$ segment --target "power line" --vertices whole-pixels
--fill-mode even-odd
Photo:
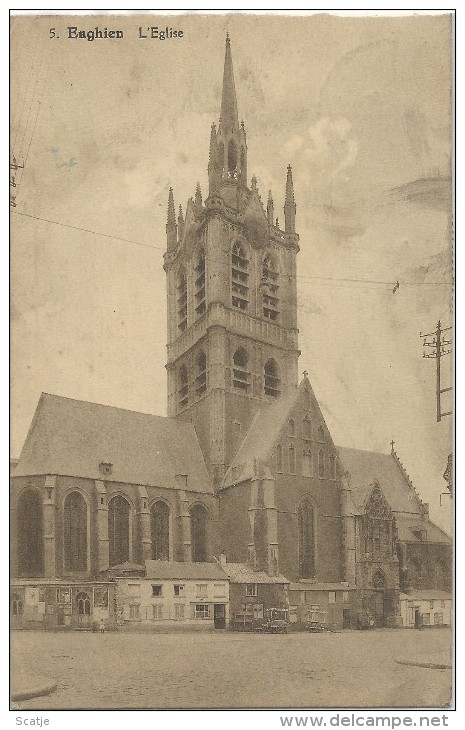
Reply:
[[[142,242],[96,231],[55,220],[49,219],[18,211],[13,211],[15,214],[56,225],[61,226],[107,238],[117,240],[147,248],[160,251],[165,252],[165,247],[147,244]],[[319,281],[323,284],[338,286],[339,282],[351,284],[364,284],[381,285],[392,290],[392,288],[395,282],[377,280],[359,279],[297,275],[296,279]],[[399,285],[414,286],[421,286],[425,285],[440,286],[451,286],[453,282],[413,282],[401,281]],[[206,260],[212,263],[221,263],[218,259],[207,258]],[[349,287],[348,288],[365,288],[363,287]],[[373,287],[364,287],[368,289]]]

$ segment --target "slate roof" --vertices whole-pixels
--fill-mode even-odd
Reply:
[[[435,524],[429,520],[422,520],[414,515],[395,514],[399,540],[404,542],[419,543],[441,543],[451,545],[451,538],[441,529]],[[426,531],[426,539],[423,540],[413,533],[419,530]]]
[[[153,580],[220,580],[224,581],[228,580],[228,576],[216,562],[212,563],[204,562],[178,562],[151,560],[145,561],[146,571],[146,577]]]
[[[387,454],[348,448],[337,446],[342,470],[350,472],[350,487],[354,504],[357,509],[363,511],[365,503],[372,490],[374,481],[378,481],[382,492],[393,511],[398,512],[414,513],[420,517],[423,512],[422,504],[419,498],[410,487],[395,458],[392,454]]]
[[[187,489],[194,492],[213,493],[210,479],[193,425],[176,419],[153,415],[42,393],[14,475],[23,476],[46,474],[73,476],[94,479],[104,478],[99,469],[100,462],[108,462],[113,465],[111,475],[106,477],[107,481],[170,488],[178,487],[175,476],[179,474],[188,474]]]
[[[452,594],[448,592],[436,589],[421,590],[417,589],[412,589],[411,593],[400,593],[400,600],[452,600]]]
[[[237,563],[226,563],[221,566],[224,571],[230,578],[232,583],[249,584],[289,584],[289,580],[279,573],[277,576],[271,576],[262,571],[256,571],[251,567],[245,564]]]

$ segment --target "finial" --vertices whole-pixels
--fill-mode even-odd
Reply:
[[[305,380],[308,380],[308,371],[304,370],[303,372],[303,376]]]
[[[395,453],[394,452],[394,444],[395,444],[394,440],[391,440],[390,444],[391,446],[391,454]]]

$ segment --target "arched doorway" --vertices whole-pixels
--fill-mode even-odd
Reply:
[[[109,566],[119,565],[130,559],[130,506],[127,500],[119,494],[110,500],[108,509],[109,545]]]
[[[190,512],[191,516],[191,532],[192,554],[192,560],[195,562],[205,562],[208,560],[207,541],[207,534],[208,512],[202,505],[198,504],[193,506]]]
[[[18,545],[18,572],[20,577],[39,577],[44,575],[43,528],[43,516],[42,499],[40,493],[32,489],[27,489],[19,498],[17,507]]]
[[[78,492],[72,492],[65,498],[64,509],[64,563],[65,571],[70,572],[87,572],[87,505],[83,496]]]
[[[85,628],[89,626],[91,622],[91,601],[89,596],[86,592],[82,591],[76,595],[76,604],[78,623],[78,627]]]
[[[382,627],[386,625],[386,578],[384,572],[378,568],[373,575],[372,584],[374,589],[373,594],[372,612],[375,626]]]

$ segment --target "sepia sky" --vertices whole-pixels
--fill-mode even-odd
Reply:
[[[337,445],[389,452],[391,438],[421,497],[430,503],[430,515],[449,532],[450,500],[439,508],[439,494],[447,489],[442,476],[451,447],[451,418],[436,423],[435,362],[424,358],[420,332],[433,332],[438,320],[451,324],[450,168],[451,142],[450,16],[338,17],[327,14],[301,17],[235,15],[195,16],[13,17],[11,25],[11,151],[25,166],[16,175],[16,206],[11,217],[12,455],[18,457],[41,391],[164,415],[166,411],[166,332],[165,275],[162,267],[168,187],[173,185],[176,204],[184,207],[198,180],[206,198],[210,124],[218,122],[226,30],[230,34],[239,112],[247,131],[249,176],[255,173],[263,203],[271,191],[281,222],[287,163],[293,168],[301,251],[298,257],[300,372],[307,371]],[[123,29],[124,39],[87,41],[67,38],[66,27]],[[138,38],[138,25],[181,28],[185,37],[163,41]],[[451,356],[443,358],[444,387],[450,385]],[[52,26],[59,38],[48,37]]]

